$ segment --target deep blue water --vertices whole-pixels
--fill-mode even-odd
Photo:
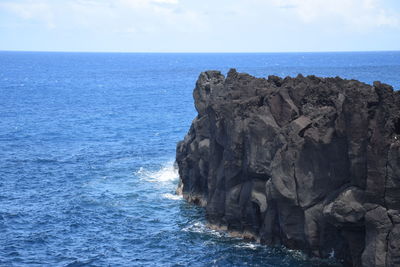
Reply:
[[[301,253],[244,242],[206,228],[202,209],[190,205],[174,194],[178,179],[173,167],[176,142],[183,138],[195,115],[191,91],[201,70],[216,69],[226,73],[230,67],[261,77],[273,74],[281,76],[303,74],[354,78],[369,83],[378,79],[400,89],[400,52],[346,53],[222,54],[149,54],[0,52],[0,266],[312,266],[323,266],[328,263],[305,258]]]

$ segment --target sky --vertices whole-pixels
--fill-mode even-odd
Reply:
[[[400,0],[394,0],[0,0],[0,50],[47,51],[131,52],[299,52],[400,50]]]

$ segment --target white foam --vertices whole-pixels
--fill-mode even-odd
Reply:
[[[329,258],[334,259],[335,259],[335,252],[333,248],[332,248],[331,252],[329,254]]]
[[[176,168],[175,169],[174,164],[172,161],[163,165],[160,170],[154,171],[149,171],[142,167],[135,173],[142,179],[149,182],[160,182],[162,183],[176,181],[178,178],[178,172]]]
[[[161,195],[165,198],[172,200],[178,200],[182,199],[182,196],[176,195],[170,193],[166,193],[166,194]]]
[[[187,232],[195,232],[200,233],[204,232],[205,226],[203,223],[199,222],[194,222],[196,223],[191,224],[188,226],[183,228],[182,231]]]
[[[185,226],[182,230],[183,232],[187,232],[203,234],[212,235],[217,237],[221,237],[224,236],[224,233],[219,231],[213,230],[209,228],[202,222],[195,222],[186,227]]]
[[[243,248],[247,249],[256,250],[260,245],[253,243],[248,242],[244,242],[236,245],[234,246],[238,248]]]
[[[289,249],[283,247],[283,251],[287,252],[290,256],[296,259],[304,261],[305,260],[307,260],[307,255],[306,255],[301,251],[297,250]]]

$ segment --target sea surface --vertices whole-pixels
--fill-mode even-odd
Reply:
[[[400,52],[232,54],[175,54],[0,52],[0,266],[292,266],[334,266],[333,262],[309,259],[301,253],[277,247],[262,246],[207,229],[202,209],[187,203],[174,193],[178,182],[177,172],[174,168],[175,147],[177,142],[183,138],[196,114],[191,94],[200,71],[215,69],[225,73],[231,68],[260,77],[270,75],[289,76],[314,74],[321,76],[339,76],[371,83],[376,80],[391,84],[396,89],[400,89]]]

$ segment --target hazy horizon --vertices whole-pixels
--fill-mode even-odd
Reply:
[[[244,52],[239,51],[225,52],[204,52],[200,51],[186,52],[175,51],[171,52],[168,51],[164,52],[152,51],[154,52],[140,51],[77,51],[47,50],[0,50],[0,52],[10,52],[43,53],[105,53],[128,54],[280,54],[289,53],[287,54],[294,53],[292,54],[300,53],[298,54],[305,53],[303,54],[312,53],[369,53],[400,52],[400,48],[399,50],[358,50],[349,51],[351,50],[337,51],[278,51],[270,52],[266,51]]]

